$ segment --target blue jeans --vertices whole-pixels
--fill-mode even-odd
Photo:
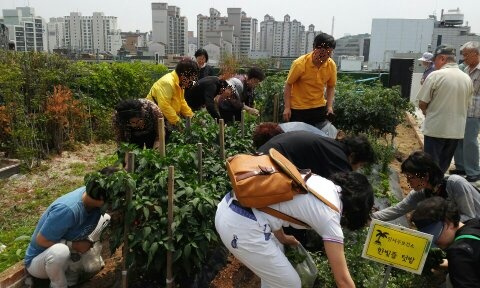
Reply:
[[[465,171],[467,176],[476,176],[480,175],[479,158],[479,153],[478,136],[480,128],[480,118],[467,117],[464,138],[463,140],[459,140],[454,156],[455,164],[456,169]]]
[[[431,137],[424,135],[424,152],[429,154],[432,158],[434,162],[438,164],[442,172],[445,174],[449,167],[454,155],[459,139],[452,139]]]

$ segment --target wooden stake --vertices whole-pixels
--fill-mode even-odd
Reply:
[[[203,179],[203,154],[202,143],[197,143],[197,152],[198,168],[197,166],[198,171],[199,183],[202,183]]]
[[[224,127],[224,119],[219,119],[219,129],[220,153],[220,158],[223,160],[225,160],[225,147],[224,134],[225,136]]]
[[[173,244],[172,235],[173,213],[173,205],[174,183],[174,166],[169,166],[168,169],[168,225],[167,229],[169,246],[172,247]],[[173,254],[171,250],[167,250],[167,271],[166,280],[167,288],[171,288],[175,287],[172,274]]]
[[[279,101],[279,95],[277,94],[274,95],[273,112],[273,122],[278,123],[278,119]]]
[[[166,154],[165,149],[165,121],[163,117],[159,119],[158,120],[158,132],[160,144],[158,148],[159,151],[161,156],[164,157],[165,157]]]
[[[130,224],[127,220],[126,216],[132,199],[132,191],[128,188],[126,198],[126,206],[127,208],[124,215],[124,235],[122,255],[122,288],[127,288],[128,286],[127,278],[128,270],[126,264],[129,249],[128,244],[128,237]],[[132,152],[128,152],[125,157],[126,165],[126,172],[130,173],[134,172],[134,155]]]
[[[243,139],[245,136],[245,119],[246,111],[244,110],[242,110],[241,115],[241,135]]]

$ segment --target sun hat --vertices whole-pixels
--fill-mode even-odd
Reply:
[[[433,54],[429,52],[424,52],[426,53],[423,53],[422,57],[418,59],[418,60],[426,62],[432,62],[433,56]]]

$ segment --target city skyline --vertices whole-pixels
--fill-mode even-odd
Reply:
[[[410,0],[406,0],[388,4],[388,9],[385,9],[385,1],[375,0],[355,1],[351,0],[323,1],[304,0],[301,7],[292,7],[291,2],[282,0],[275,1],[231,0],[215,0],[196,2],[189,0],[161,1],[118,1],[106,0],[100,1],[86,0],[80,1],[44,0],[0,0],[1,9],[13,9],[17,7],[29,6],[35,8],[35,14],[42,17],[48,22],[50,17],[62,17],[67,16],[72,12],[79,12],[84,16],[88,16],[95,12],[102,12],[107,16],[115,16],[118,20],[118,28],[125,32],[139,30],[143,32],[152,31],[152,19],[151,2],[165,2],[172,6],[180,7],[180,15],[188,18],[188,30],[193,31],[196,36],[197,14],[208,15],[210,7],[217,9],[223,16],[227,16],[227,8],[240,8],[250,17],[257,19],[259,24],[267,13],[278,21],[283,21],[283,17],[288,14],[292,20],[300,21],[307,29],[310,24],[315,25],[315,30],[331,33],[333,16],[335,20],[333,34],[336,39],[348,34],[352,35],[367,33],[371,33],[372,18],[381,18],[424,19],[433,14],[440,18],[441,10],[455,9],[460,8],[465,20],[464,25],[469,24],[473,33],[480,34],[480,17],[475,17],[475,11],[480,11],[480,0],[458,0],[454,1],[440,0],[427,0],[422,2]],[[320,4],[326,12],[324,18],[320,9],[313,9]]]

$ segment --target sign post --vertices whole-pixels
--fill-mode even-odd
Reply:
[[[417,274],[421,274],[430,248],[433,236],[411,229],[378,220],[372,220],[363,250],[362,257],[371,260],[393,267]],[[384,285],[387,279],[384,279]]]

